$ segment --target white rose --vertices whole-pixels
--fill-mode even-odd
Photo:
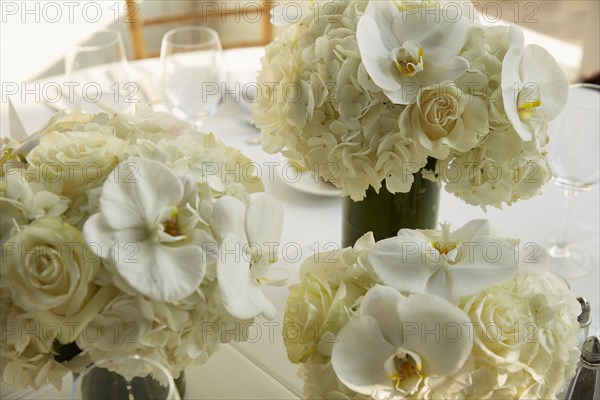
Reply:
[[[4,243],[0,282],[0,287],[9,292],[15,304],[27,311],[50,311],[57,315],[69,317],[74,315],[83,308],[94,290],[92,282],[99,265],[99,259],[88,249],[80,231],[54,217],[45,217],[34,221]]]
[[[291,286],[284,319],[283,339],[287,349],[288,358],[294,363],[304,362],[312,353],[317,352],[317,348],[323,339],[325,345],[334,343],[333,337],[324,334],[328,332],[336,334],[342,326],[346,324],[350,318],[347,311],[362,294],[354,287],[343,282],[338,285],[332,285],[322,276],[317,273],[309,273],[304,278],[302,284]],[[331,255],[323,252],[322,256],[327,257]]]
[[[444,82],[438,85],[427,87],[421,90],[415,103],[407,107],[400,117],[400,126],[402,131],[410,133],[416,142],[424,148],[427,154],[439,159],[444,159],[449,155],[451,150],[466,152],[473,148],[478,142],[481,137],[488,133],[489,127],[487,106],[482,98],[466,94],[454,82]]]
[[[104,181],[108,174],[118,163],[124,149],[125,141],[114,136],[114,128],[104,125],[90,124],[77,126],[78,130],[61,132],[53,131],[41,137],[38,145],[28,154],[27,159],[31,175],[35,172],[40,179],[52,182],[63,181],[63,194],[70,198],[75,200],[93,185],[98,186]]]
[[[317,254],[305,261],[301,267],[302,283],[291,286],[284,317],[284,341],[289,359],[294,363],[303,363],[316,352],[326,356],[330,356],[336,333],[350,320],[354,308],[358,307],[358,301],[374,283],[366,271],[366,255],[375,242],[370,232],[358,240],[354,247]]]
[[[532,274],[520,274],[507,283],[491,287],[477,294],[463,299],[461,306],[474,324],[474,363],[473,384],[465,390],[467,397],[482,398],[554,398],[564,387],[574,373],[577,360],[579,356],[578,337],[579,325],[576,318],[582,309],[568,289],[553,275],[547,272]]]

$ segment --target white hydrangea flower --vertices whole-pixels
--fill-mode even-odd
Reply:
[[[514,128],[510,127],[505,130],[491,130],[486,141],[467,153],[457,156],[452,156],[436,165],[436,171],[445,183],[445,189],[470,204],[480,206],[485,210],[486,206],[501,208],[503,203],[510,205],[520,199],[528,199],[541,193],[542,188],[551,178],[551,173],[545,157],[545,151],[539,147],[537,140],[526,142],[522,141]],[[450,173],[459,170],[459,174]]]
[[[44,216],[57,217],[63,214],[69,207],[70,200],[60,194],[56,194],[53,190],[60,193],[62,185],[50,184],[45,182],[27,181],[25,173],[21,170],[17,170],[14,174],[6,175],[0,179],[0,204],[2,207],[2,215],[0,215],[0,241],[4,241],[11,235],[16,227]]]

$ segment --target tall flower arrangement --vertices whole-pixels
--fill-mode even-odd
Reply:
[[[491,231],[488,221],[474,220],[454,232],[445,223],[440,230],[403,230],[395,237],[375,242],[371,233],[363,235],[354,246],[316,255],[306,260],[301,268],[301,283],[291,286],[284,319],[284,341],[289,359],[300,365],[299,375],[305,382],[304,393],[307,398],[377,399],[517,399],[555,399],[574,373],[579,354],[577,317],[581,309],[567,287],[548,271],[543,257],[530,251],[518,254],[531,246],[519,246],[516,240],[503,237]]]
[[[257,317],[273,318],[274,307],[260,290],[260,285],[272,283],[269,266],[277,260],[277,247],[282,225],[282,207],[261,192],[264,186],[252,173],[252,162],[235,149],[226,146],[209,134],[201,134],[166,113],[154,113],[142,106],[135,115],[70,113],[56,115],[45,127],[22,143],[4,138],[2,145],[2,173],[0,183],[2,265],[0,271],[2,341],[0,345],[2,382],[18,388],[37,387],[49,383],[59,387],[66,372],[79,371],[93,361],[116,355],[142,354],[163,364],[176,376],[190,364],[206,362],[223,341],[244,340],[242,328],[238,336],[220,334],[223,329],[230,332]],[[271,216],[267,225],[262,220],[266,212]],[[267,250],[260,247],[265,242],[272,244]],[[245,175],[230,173],[243,168]]]
[[[470,204],[497,207],[537,195],[550,176],[545,157],[547,124],[559,114],[566,101],[568,84],[563,72],[545,49],[534,45],[525,46],[522,32],[517,26],[503,27],[483,26],[470,2],[393,0],[387,1],[338,0],[330,2],[312,2],[298,21],[267,47],[259,79],[261,93],[253,108],[254,122],[262,131],[263,148],[270,153],[280,152],[300,161],[355,200],[361,200],[370,186],[377,191],[384,185],[392,193],[409,192],[413,181],[412,174],[425,167],[428,157],[437,160],[434,170],[423,170],[426,178],[445,184],[446,189]],[[275,21],[280,23],[286,19],[276,11]]]

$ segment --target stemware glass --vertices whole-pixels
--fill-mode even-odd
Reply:
[[[130,81],[127,59],[122,38],[119,32],[106,30],[97,32],[87,39],[77,44],[65,57],[65,71],[69,83],[65,94],[70,102],[86,111],[99,111],[93,104],[100,101],[120,111],[127,111],[133,108],[137,100],[137,85]]]
[[[577,84],[571,86],[569,93],[569,99],[565,108],[553,124],[550,131],[551,138],[548,150],[548,161],[554,177],[554,183],[563,188],[565,193],[565,211],[563,216],[564,222],[556,241],[549,251],[550,257],[550,265],[553,272],[567,279],[571,279],[586,276],[591,270],[591,265],[588,254],[582,249],[569,242],[568,237],[569,230],[571,205],[572,200],[578,193],[591,190],[598,184],[600,173],[599,169],[600,141],[600,86],[588,84]]]
[[[103,400],[107,399],[118,400],[146,399],[161,400],[181,400],[172,376],[164,366],[150,359],[138,355],[117,357],[99,361],[93,364],[82,374],[77,376],[74,380],[70,395],[71,400]]]
[[[165,103],[174,115],[188,121],[198,129],[204,120],[215,113],[221,103],[225,83],[226,73],[221,43],[217,32],[210,28],[193,26],[178,28],[170,31],[163,37],[161,49],[162,81],[163,94]]]

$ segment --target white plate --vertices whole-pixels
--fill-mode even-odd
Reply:
[[[341,197],[341,190],[331,184],[325,182],[320,179],[313,177],[312,171],[301,171],[294,166],[292,162],[285,158],[281,158],[278,165],[276,167],[279,178],[287,185],[299,191],[313,195],[331,197]]]

